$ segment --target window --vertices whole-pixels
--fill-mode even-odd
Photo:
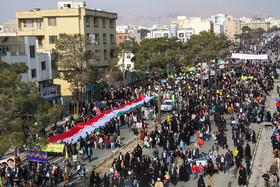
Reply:
[[[51,26],[56,26],[56,17],[49,17],[48,20],[48,25]]]
[[[110,52],[110,58],[114,58],[114,49],[111,49]]]
[[[6,55],[9,50],[8,51],[8,47],[4,46],[0,46],[0,54],[2,55]]]
[[[108,56],[107,51],[107,50],[104,50],[104,60],[107,60],[107,54]]]
[[[24,22],[24,27],[33,27],[33,20],[31,19],[26,19],[22,22]]]
[[[114,25],[114,19],[110,19],[110,28],[114,28],[115,23]]]
[[[90,27],[90,17],[88,16],[85,17],[86,27]]]
[[[106,34],[103,34],[103,43],[106,44],[107,42]]]
[[[122,39],[122,36],[119,36],[119,39]]]
[[[43,46],[43,36],[38,36],[38,48],[42,48]]]
[[[130,59],[131,57],[131,53],[127,53],[127,59]]]
[[[55,44],[57,37],[58,36],[49,36],[49,44]]]
[[[99,27],[99,19],[96,17],[94,17],[94,27]]]
[[[95,34],[96,45],[97,44],[101,43],[100,42],[99,34]]]
[[[37,19],[37,30],[40,31],[42,30],[42,19]]]
[[[33,69],[32,68],[31,73],[32,78],[36,78],[36,69]]]
[[[111,44],[114,44],[115,42],[115,38],[113,34],[110,35],[110,40]]]
[[[47,69],[46,68],[46,61],[42,61],[41,64],[42,71],[43,70]]]
[[[35,46],[30,46],[30,58],[35,58]]]
[[[106,28],[106,19],[103,18],[102,21],[103,28]]]
[[[71,8],[71,4],[64,4],[64,8],[66,9],[67,8]]]
[[[184,37],[184,33],[179,33],[179,37],[182,38]]]
[[[52,69],[55,69],[56,67],[56,62],[57,61],[53,60],[52,59],[51,64]]]
[[[100,55],[101,57],[100,50],[95,50],[95,57],[96,61],[100,61]]]

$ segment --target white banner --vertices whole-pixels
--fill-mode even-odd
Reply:
[[[265,54],[260,55],[248,54],[232,53],[232,54],[231,58],[236,59],[255,59],[264,60],[268,60],[268,56],[269,55]]]

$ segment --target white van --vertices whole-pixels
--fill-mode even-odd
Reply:
[[[161,110],[164,111],[171,111],[173,109],[174,105],[173,101],[171,100],[164,100],[161,105]]]

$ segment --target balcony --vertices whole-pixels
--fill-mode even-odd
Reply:
[[[27,27],[23,28],[18,28],[19,32],[40,32],[44,30],[41,28]]]

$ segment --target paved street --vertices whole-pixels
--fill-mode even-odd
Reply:
[[[262,176],[265,172],[269,170],[270,166],[274,160],[273,154],[272,153],[273,151],[270,137],[272,136],[273,131],[271,127],[266,127],[264,126],[262,131],[258,148],[256,154],[255,160],[252,169],[252,175],[249,181],[249,186],[251,187],[264,186],[264,180]],[[280,81],[278,79],[275,83],[273,92],[271,94],[266,106],[266,110],[270,111],[272,115],[275,111],[275,98],[278,97],[277,91],[276,88]]]

